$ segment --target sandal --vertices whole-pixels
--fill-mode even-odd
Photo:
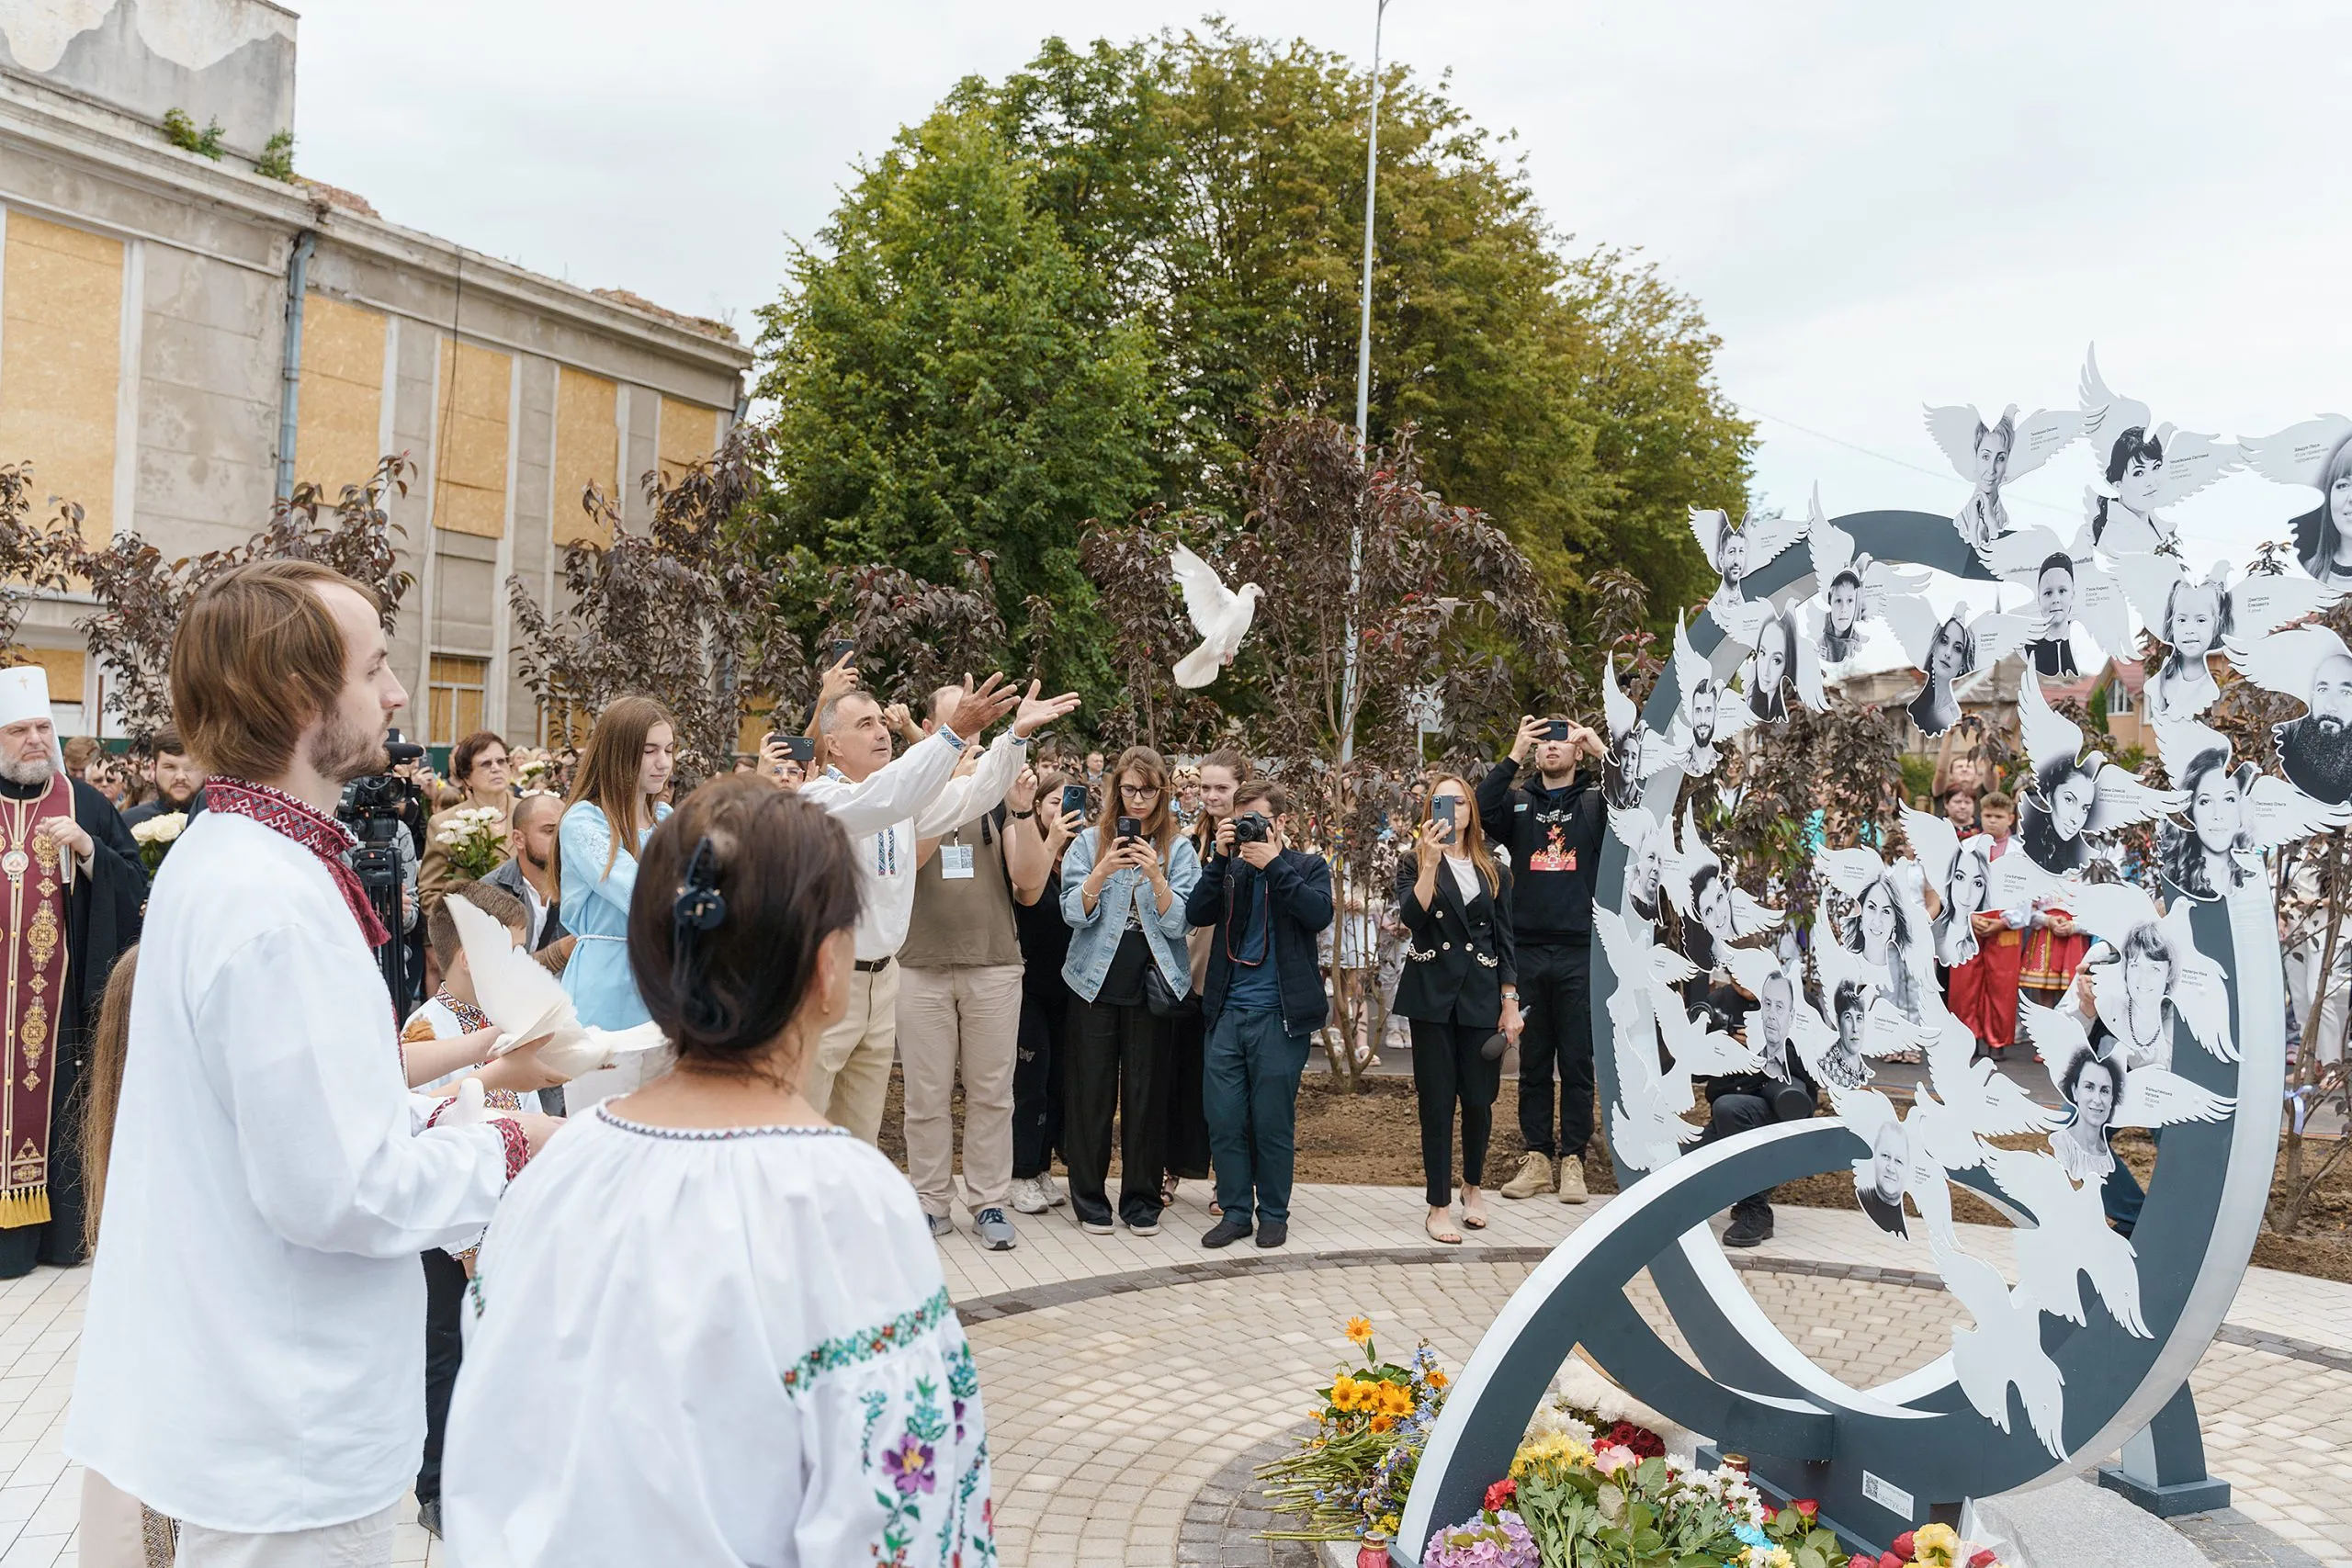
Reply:
[[[1487,1227],[1487,1218],[1483,1207],[1483,1192],[1478,1198],[1464,1200],[1462,1207],[1461,1223],[1464,1229],[1475,1231],[1482,1231]]]
[[[1460,1234],[1449,1227],[1442,1232],[1438,1227],[1441,1222],[1437,1216],[1430,1216],[1425,1220],[1425,1232],[1432,1241],[1448,1246],[1460,1246],[1463,1239]]]

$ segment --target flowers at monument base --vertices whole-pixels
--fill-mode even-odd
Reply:
[[[185,811],[157,815],[132,826],[130,832],[138,845],[142,863],[151,878],[160,867],[173,845],[187,825],[188,816]]]
[[[1422,1556],[1423,1568],[1540,1568],[1541,1561],[1535,1543],[1523,1520],[1514,1511],[1489,1508],[1476,1520],[1433,1535]]]
[[[1363,1364],[1338,1371],[1310,1411],[1316,1424],[1298,1450],[1258,1472],[1273,1508],[1300,1517],[1302,1529],[1274,1534],[1274,1539],[1352,1540],[1372,1530],[1394,1534],[1418,1463],[1451,1382],[1426,1342],[1403,1365],[1380,1359],[1370,1319],[1358,1315],[1346,1320],[1345,1336],[1363,1354]]]
[[[452,867],[467,879],[480,879],[497,868],[506,859],[506,816],[495,807],[467,807],[454,811],[436,836]]]
[[[1996,1550],[1965,1542],[1950,1525],[1932,1523],[1897,1536],[1882,1555],[1853,1554],[1845,1568],[2003,1568]]]

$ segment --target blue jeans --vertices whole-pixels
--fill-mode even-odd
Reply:
[[[1226,1216],[1250,1219],[1254,1190],[1257,1220],[1286,1223],[1295,1171],[1296,1093],[1310,1049],[1311,1036],[1286,1034],[1279,1010],[1244,1010],[1228,1008],[1221,1012],[1205,1041],[1203,1098],[1219,1203]]]

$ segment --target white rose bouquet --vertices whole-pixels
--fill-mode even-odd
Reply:
[[[451,866],[468,880],[480,880],[506,859],[506,816],[493,807],[467,807],[454,811],[436,834]]]
[[[171,848],[187,826],[188,818],[187,812],[174,812],[153,817],[133,826],[130,833],[138,844],[144,867],[151,879],[158,870]]]

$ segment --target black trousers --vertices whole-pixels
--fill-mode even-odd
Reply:
[[[462,1266],[445,1250],[435,1248],[421,1254],[427,1287],[427,1317],[425,1339],[425,1393],[427,1429],[415,1490],[420,1505],[436,1502],[440,1496],[442,1457],[450,1403],[462,1359],[462,1311],[468,1280]]]
[[[1113,1214],[1106,1190],[1114,1112],[1118,1123],[1121,1178],[1117,1213],[1133,1224],[1156,1224],[1159,1210],[1159,1185],[1164,1165],[1166,1116],[1159,1097],[1165,1079],[1169,1026],[1142,1005],[1102,1005],[1071,997],[1065,1068],[1066,1104],[1063,1136],[1071,1204],[1080,1221],[1107,1222]]]
[[[1520,1042],[1520,1123],[1523,1145],[1531,1152],[1580,1157],[1590,1139],[1594,1123],[1594,1054],[1589,990],[1590,949],[1585,945],[1521,943],[1517,950],[1517,981],[1524,1026]],[[1555,1069],[1560,1084],[1558,1134],[1555,1142],[1553,1122]]]
[[[1786,1121],[1809,1119],[1815,1111],[1816,1098],[1799,1085],[1780,1087],[1771,1100],[1757,1095],[1742,1093],[1725,1093],[1713,1100],[1710,1121],[1697,1143],[1702,1145],[1750,1130]],[[1744,1204],[1768,1203],[1772,1190],[1768,1188],[1742,1201]]]
[[[1191,1017],[1169,1021],[1169,1047],[1164,1055],[1167,1075],[1159,1095],[1165,1120],[1163,1160],[1165,1175],[1188,1179],[1205,1179],[1212,1172],[1212,1149],[1204,1098],[1206,1028],[1204,1016],[1196,1010]]]
[[[1460,1107],[1463,1181],[1467,1185],[1484,1185],[1484,1164],[1491,1132],[1492,1110],[1500,1084],[1500,1058],[1486,1060],[1481,1046],[1497,1032],[1493,1026],[1427,1021],[1410,1020],[1413,1071],[1417,1098],[1427,1201],[1431,1208],[1445,1208],[1453,1200],[1453,1150],[1455,1105]]]
[[[1060,1145],[1063,1116],[1063,1047],[1059,1017],[1045,1000],[1024,993],[1019,1020],[1013,1079],[1012,1174],[1017,1180],[1046,1175]]]

